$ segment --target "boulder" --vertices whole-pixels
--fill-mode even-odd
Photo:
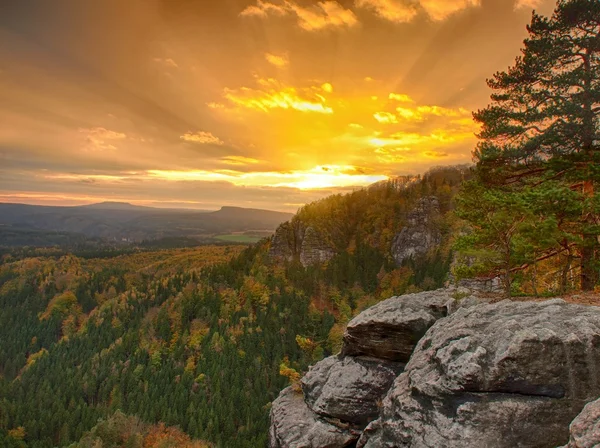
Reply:
[[[554,447],[565,444],[569,438],[568,425],[588,402],[600,396],[600,308],[568,304],[560,299],[544,302],[504,302],[460,308],[453,314],[436,322],[418,344],[403,374],[398,377],[383,402],[381,418],[369,424],[358,443],[358,447],[432,447],[463,448]]]
[[[391,249],[392,255],[398,265],[410,258],[425,254],[432,248],[441,244],[442,236],[440,230],[435,221],[440,215],[440,208],[438,199],[434,196],[430,196],[421,199],[407,217],[407,222],[404,228],[394,238]]]
[[[279,396],[273,403],[270,415],[271,423],[269,433],[269,448],[340,448],[348,446],[356,442],[361,433],[342,423],[335,425],[320,417],[308,408],[301,393],[296,392],[289,386],[281,392]]]
[[[594,448],[600,446],[600,399],[586,405],[581,413],[573,421],[570,426],[570,439],[568,444],[565,448]]]
[[[352,356],[364,355],[397,362],[407,362],[418,342],[432,325],[439,319],[447,315],[450,304],[456,301],[453,297],[455,290],[448,289],[412,294],[391,298],[381,302],[359,314],[348,325],[344,335],[343,355]]]
[[[311,368],[301,381],[306,403],[317,414],[338,419],[345,422],[349,422],[363,427],[378,416],[381,401],[387,393],[393,382],[403,369],[403,364],[382,361],[373,358],[353,357],[346,357],[332,356],[321,361]]]

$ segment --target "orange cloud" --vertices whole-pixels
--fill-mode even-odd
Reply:
[[[86,139],[87,145],[86,143],[85,149],[91,151],[97,151],[116,150],[117,148],[111,141],[126,139],[127,135],[123,133],[117,132],[101,127],[94,127],[96,128],[83,129],[79,129],[79,132],[87,134]]]
[[[280,6],[272,3],[261,0],[258,0],[256,5],[249,6],[241,12],[240,16],[250,16],[267,17],[270,13],[276,14],[283,15],[287,14],[287,10],[284,6]]]
[[[472,7],[476,7],[481,5],[481,0],[421,0],[421,6],[433,20],[440,21],[459,11]]]
[[[200,132],[188,132],[181,136],[180,135],[180,139],[190,143],[220,145],[218,146],[225,145],[223,141],[209,132]]]
[[[210,171],[201,170],[183,171],[151,170],[147,173],[150,178],[172,181],[225,181],[237,186],[251,187],[262,186],[295,188],[303,190],[355,186],[364,186],[389,178],[384,175],[375,175],[363,174],[357,167],[351,166],[325,165],[327,166],[318,166],[308,170],[297,170],[286,172],[242,172],[230,170]]]
[[[356,0],[355,5],[360,8],[370,9],[378,16],[386,20],[397,23],[402,23],[411,21],[416,16],[418,11],[414,3],[408,4],[402,1],[390,0]]]
[[[449,156],[449,154],[445,152],[433,151],[425,151],[423,154],[428,157],[431,158],[444,158]]]
[[[380,123],[387,124],[397,124],[398,122],[398,118],[393,113],[383,112],[378,112],[373,115],[376,120]]]
[[[244,108],[257,110],[266,112],[272,109],[284,109],[327,114],[332,114],[333,110],[330,106],[326,105],[326,99],[320,94],[314,92],[316,90],[328,93],[325,87],[300,89],[282,84],[282,83],[272,78],[264,79],[261,78],[257,80],[258,88],[243,87],[238,89],[225,89],[224,97],[233,104]]]
[[[358,7],[372,10],[375,14],[383,19],[396,23],[404,23],[409,22],[415,18],[419,11],[423,11],[432,19],[436,21],[440,21],[461,10],[480,5],[481,0],[417,0],[413,1],[399,0],[356,0],[354,4]]]
[[[352,27],[358,24],[358,19],[352,10],[343,8],[337,1],[328,0],[324,1],[319,1],[315,5],[308,7],[301,6],[292,1],[286,1],[279,4],[258,0],[256,5],[249,6],[241,12],[241,16],[249,17],[252,16],[265,18],[272,14],[280,15],[294,15],[298,21],[298,25],[303,29],[307,31],[317,31],[328,28]]]
[[[231,165],[241,166],[242,165],[249,165],[256,164],[260,163],[260,161],[256,159],[243,156],[228,156],[221,159],[224,163]]]
[[[267,53],[266,52],[265,57],[268,62],[276,67],[280,68],[284,68],[288,66],[289,64],[289,59],[287,55],[276,55],[271,53]]]
[[[391,100],[402,102],[414,103],[414,100],[408,95],[404,94],[390,93],[388,97]]]
[[[524,8],[529,8],[533,9],[538,7],[542,4],[542,0],[517,0],[515,4],[515,9]]]

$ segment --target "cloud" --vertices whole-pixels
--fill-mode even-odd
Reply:
[[[167,67],[174,68],[178,68],[179,66],[173,59],[169,58],[153,58],[153,61],[157,63],[161,64]]]
[[[540,6],[541,5],[543,0],[516,0],[515,5],[515,9],[525,8],[529,8],[534,9]]]
[[[268,2],[262,0],[258,0],[256,5],[249,6],[240,13],[241,16],[249,17],[254,16],[266,18],[269,14],[273,14],[284,15],[288,13],[287,7],[278,5]]]
[[[423,8],[433,20],[440,21],[459,11],[472,7],[476,7],[481,5],[481,0],[421,0],[421,5]]]
[[[394,100],[400,102],[405,102],[414,103],[414,100],[408,95],[404,94],[390,93],[388,97],[390,100]]]
[[[242,165],[251,165],[260,163],[260,161],[256,159],[248,157],[242,156],[228,156],[221,159],[224,163],[231,165],[241,166]]]
[[[404,23],[409,22],[415,18],[420,11],[424,12],[433,20],[440,21],[461,10],[480,5],[481,0],[355,0],[356,7],[372,10],[378,16],[383,19],[396,23]],[[536,1],[534,0],[520,0],[523,1]]]
[[[449,156],[449,154],[445,152],[433,151],[425,151],[423,154],[428,157],[431,158],[445,158]]]
[[[127,138],[126,134],[114,131],[101,127],[97,127],[93,128],[82,128],[78,131],[86,134],[86,143],[85,148],[89,151],[112,151],[118,148],[110,142]]]
[[[285,172],[243,172],[231,170],[210,171],[202,170],[185,171],[149,170],[146,174],[151,178],[172,181],[221,181],[230,183],[236,186],[250,187],[267,186],[272,188],[285,187],[306,190],[339,187],[364,186],[389,178],[384,175],[364,174],[362,170],[354,166],[338,165],[325,165],[306,170],[296,170]]]
[[[464,108],[452,109],[439,106],[419,106],[417,107],[400,107],[396,108],[397,116],[407,121],[414,121],[419,122],[431,117],[440,117],[461,118],[468,117],[472,114]]]
[[[181,136],[180,135],[180,139],[190,143],[206,144],[219,145],[219,146],[224,145],[223,141],[209,132],[199,131],[201,132],[188,132]]]
[[[288,66],[289,64],[289,59],[287,55],[277,55],[270,53],[265,53],[265,58],[268,62],[276,67],[280,68],[284,68]]]
[[[418,2],[398,0],[356,0],[355,3],[356,7],[361,8],[370,9],[378,16],[386,20],[396,23],[402,23],[409,22],[418,14]]]
[[[287,3],[291,9],[297,16],[299,20],[299,26],[303,29],[309,31],[315,31],[327,28],[342,27],[351,27],[358,24],[358,20],[354,12],[348,9],[344,9],[340,4],[335,1],[323,1],[318,3],[313,7],[309,8],[305,8],[291,2]]]
[[[303,89],[287,86],[272,78],[264,79],[260,78],[257,80],[258,88],[243,87],[238,89],[225,89],[224,97],[233,104],[244,108],[257,110],[266,112],[272,109],[283,109],[326,114],[333,114],[333,109],[326,104],[326,100],[322,95],[314,93],[315,87]]]
[[[272,14],[281,16],[286,15],[291,15],[295,16],[299,27],[307,31],[317,31],[329,28],[352,27],[358,25],[358,19],[352,10],[343,8],[337,1],[327,0],[317,2],[315,5],[307,7],[301,6],[292,1],[285,1],[281,4],[277,4],[261,0],[258,0],[256,5],[250,6],[243,10],[240,15],[246,17],[258,17],[265,18]]]
[[[376,120],[380,123],[387,124],[397,124],[398,122],[398,118],[393,113],[383,112],[378,112],[373,115]]]

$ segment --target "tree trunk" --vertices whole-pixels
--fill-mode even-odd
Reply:
[[[598,245],[598,235],[587,231],[583,236],[583,244],[581,250],[581,287],[582,291],[593,291],[598,281],[598,268],[596,265],[596,252]],[[589,198],[594,196],[594,187],[593,182],[588,180],[584,184],[584,197]],[[590,212],[586,218],[585,217],[584,223],[588,225],[594,225],[595,223],[594,217]]]
[[[583,188],[583,193],[584,201],[593,198],[595,193],[594,184],[590,172],[590,166],[593,162],[594,141],[596,133],[596,122],[593,110],[593,101],[592,99],[594,74],[592,68],[592,64],[594,49],[587,48],[584,60],[584,124],[583,149],[586,156],[587,165],[587,173]],[[593,291],[598,281],[598,269],[596,265],[596,251],[598,244],[598,236],[592,232],[584,230],[583,239],[583,244],[581,250],[581,287],[582,291]],[[584,210],[583,223],[584,226],[593,226],[595,223],[595,217],[591,210]]]

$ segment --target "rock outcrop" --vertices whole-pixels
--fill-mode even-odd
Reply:
[[[516,303],[507,301],[496,304],[462,308],[447,318],[438,321],[419,343],[404,373],[400,375],[384,401],[381,419],[370,424],[358,443],[358,447],[499,447],[554,447],[567,441],[569,424],[587,403],[600,395],[600,309],[568,304],[560,299],[540,303]]]
[[[581,413],[573,421],[570,426],[570,439],[568,445],[562,448],[591,448],[600,447],[600,399],[586,405]]]
[[[336,252],[325,242],[320,234],[312,227],[306,227],[300,220],[293,220],[279,226],[272,239],[269,254],[273,260],[284,260],[288,261],[297,260],[301,262],[304,267],[313,265],[326,263],[334,257]]]
[[[279,397],[274,401],[271,411],[271,423],[269,437],[271,448],[340,448],[345,447],[355,442],[361,433],[349,427],[341,425],[337,426],[328,422],[309,409],[303,399],[302,394],[296,392],[289,387],[280,393]]]
[[[294,392],[291,388],[285,389],[273,404],[271,412],[270,448],[317,448],[325,446],[343,447],[356,443],[366,425],[380,415],[381,402],[404,367],[402,360],[407,361],[418,340],[436,320],[446,315],[448,309],[457,309],[461,306],[453,297],[455,290],[444,289],[436,291],[408,295],[387,300],[360,315],[353,321],[356,325],[346,333],[344,349],[340,355],[327,358],[314,365],[301,380],[302,394]],[[387,341],[378,331],[377,326],[384,326],[395,336]],[[379,339],[385,342],[396,342],[403,348],[399,350],[388,344],[378,344]]]
[[[421,199],[413,211],[407,217],[407,222],[405,227],[394,238],[391,249],[392,255],[397,265],[401,265],[404,260],[426,254],[430,249],[441,244],[442,236],[440,230],[435,221],[440,215],[440,208],[438,199],[433,196],[429,196]]]
[[[300,223],[291,221],[281,224],[277,229],[272,239],[269,254],[274,259],[281,260],[292,261],[295,255],[299,253],[305,231],[304,226]]]
[[[344,335],[344,343],[342,351],[343,355],[366,355],[388,360],[407,363],[416,345],[430,327],[439,319],[447,315],[449,306],[454,300],[452,294],[454,290],[444,289],[436,291],[419,293],[390,298],[368,309],[350,321]]]
[[[416,448],[470,448],[555,447],[568,443],[567,448],[593,447],[600,444],[600,401],[584,406],[600,397],[600,308],[569,304],[559,299],[542,302],[515,302],[485,303],[461,290],[448,289],[393,298],[368,309],[351,321],[346,332],[342,354],[325,359],[313,367],[301,381],[303,395],[286,388],[272,406],[270,439],[272,448],[305,448],[355,446],[365,448],[407,447]]]
[[[325,263],[330,260],[335,256],[335,251],[328,246],[313,227],[308,227],[304,235],[299,256],[300,256],[300,261],[304,267],[308,266]]]
[[[384,397],[395,379],[403,370],[404,364],[391,363],[372,358],[331,356],[316,364],[302,379],[301,383],[306,403],[317,414],[364,427],[372,420],[378,416],[379,410],[378,402]]]

